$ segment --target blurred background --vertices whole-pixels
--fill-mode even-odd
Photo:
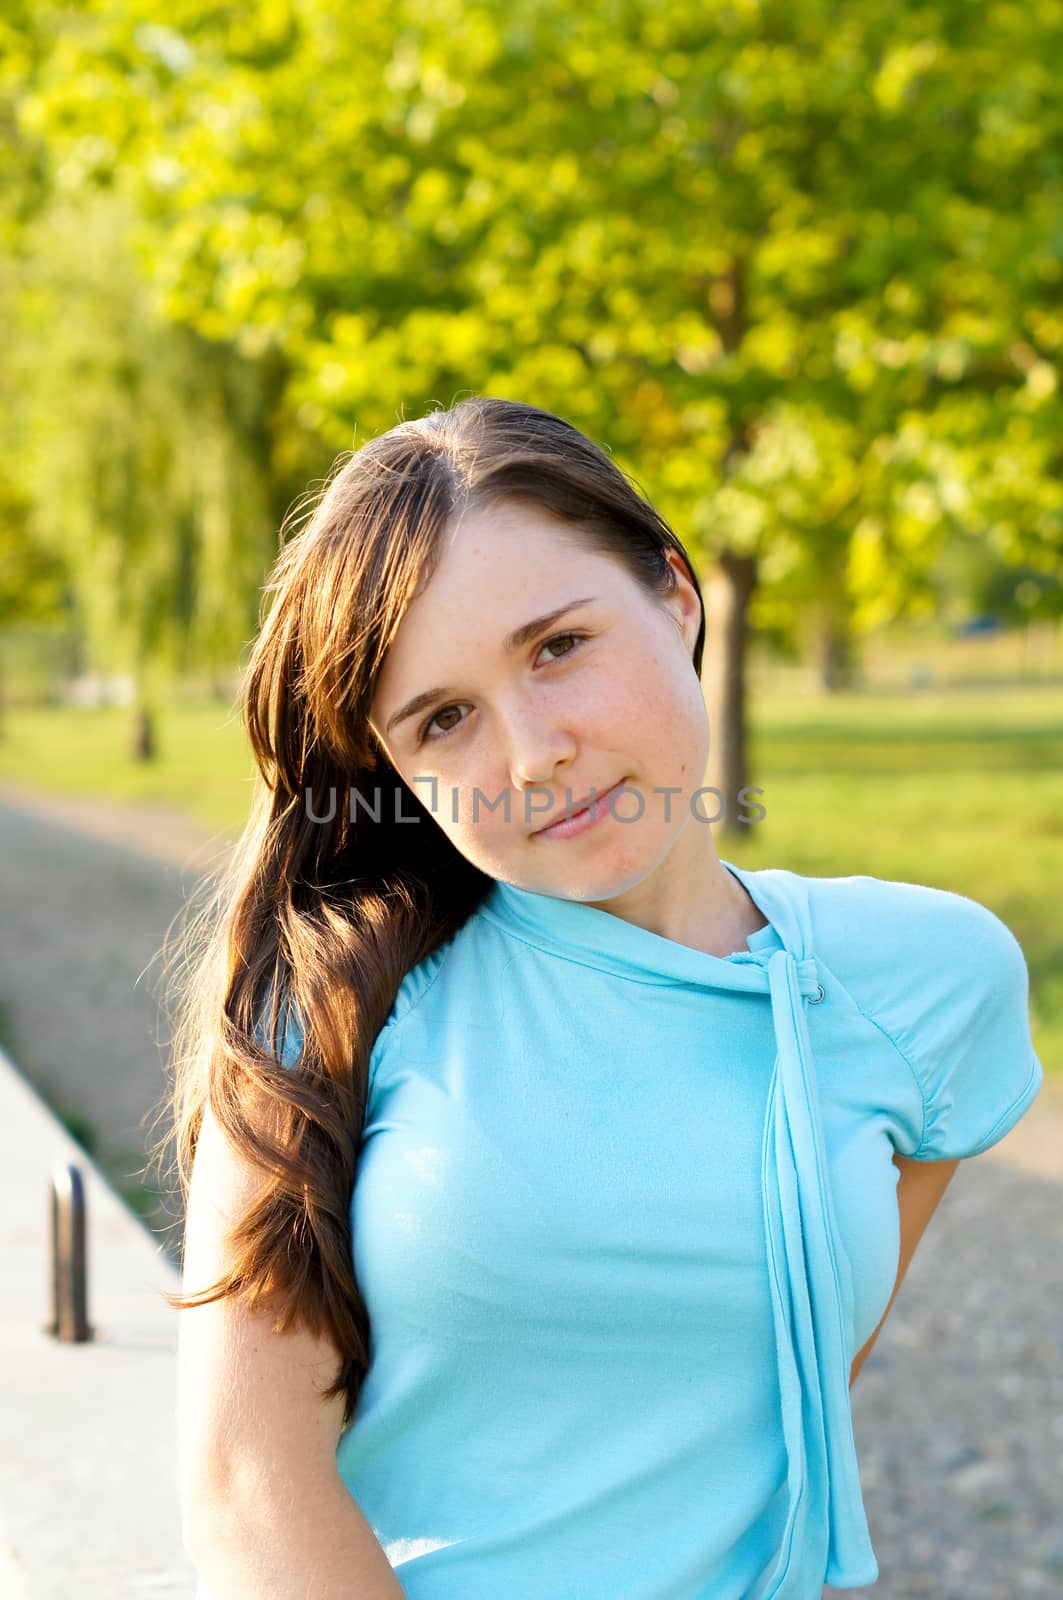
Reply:
[[[886,1432],[880,1489],[916,1474],[881,1556],[885,1596],[1063,1594],[1063,1534],[1047,1509],[1063,1443],[1058,1266],[1005,1280],[1021,1223],[1025,1246],[1058,1256],[1063,1009],[1063,103],[1051,61],[1063,59],[1063,4],[959,1],[705,0],[416,0],[177,0],[165,10],[141,0],[7,0],[0,36],[0,1047],[174,1264],[181,1217],[142,1166],[166,1077],[166,1028],[157,1006],[158,950],[189,889],[243,827],[253,773],[233,700],[283,526],[341,455],[397,422],[477,392],[518,398],[560,413],[604,445],[658,506],[695,558],[709,613],[704,682],[714,744],[706,779],[726,796],[718,852],[738,864],[906,879],[971,894],[1006,920],[1028,956],[1032,1026],[1049,1090],[1014,1137],[1025,1151],[966,1197],[982,1245],[948,1304],[991,1269],[955,1339],[1019,1294],[1041,1344],[1009,1353],[1037,1442],[1029,1446],[1013,1381],[1006,1413],[1026,1464],[975,1476],[995,1447],[965,1438],[937,1464]],[[930,1268],[917,1261],[856,1396],[934,1303]],[[883,1399],[924,1352],[936,1386],[941,1354],[913,1334]],[[968,1376],[961,1410],[1000,1364],[999,1343]]]

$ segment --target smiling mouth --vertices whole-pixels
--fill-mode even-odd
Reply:
[[[541,833],[561,822],[572,820],[591,809],[592,802],[589,795],[569,812],[563,810],[550,821],[534,832]],[[622,778],[605,790],[595,793],[594,804],[599,808],[602,803],[616,788],[621,787],[626,780]]]

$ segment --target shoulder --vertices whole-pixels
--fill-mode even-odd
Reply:
[[[959,967],[967,978],[998,978],[1002,970],[1013,975],[1025,964],[1021,946],[1005,922],[981,902],[960,893],[926,885],[865,875],[802,879],[807,891],[816,952],[844,978],[862,988],[870,999],[879,998],[882,988],[893,993],[900,972],[913,984],[934,987]]]
[[[370,1094],[382,1063],[400,1037],[409,1048],[411,1040],[429,1041],[440,1028],[441,1006],[473,1006],[478,975],[464,951],[471,936],[468,922],[410,968],[399,983],[390,1011],[378,1033],[370,1055],[369,1072]]]
[[[846,878],[806,880],[816,954],[845,990],[855,1007],[885,1034],[908,1063],[923,1096],[924,1131],[917,1148],[919,1156],[942,1158],[974,1154],[1002,1137],[1035,1096],[1043,1073],[1030,1034],[1028,968],[1021,945],[1005,922],[981,902],[955,892],[912,883],[858,876]]]
[[[931,886],[864,875],[835,878],[805,878],[816,954],[831,968],[861,1006],[873,1013],[888,1012],[897,1024],[912,1026],[924,1006],[941,1004],[958,988],[1003,991],[1026,986],[1028,974],[1022,948],[1007,924],[984,904],[960,893]]]
[[[377,1034],[371,1054],[370,1074],[389,1041],[393,1031],[421,1002],[429,992],[443,968],[451,948],[449,942],[438,948],[408,970],[399,985],[387,1017]],[[280,1007],[276,1059],[286,1068],[295,1068],[301,1056],[305,1033],[302,1017],[286,992]],[[268,994],[256,1022],[256,1038],[263,1047],[272,1049],[268,1021],[271,1001]]]
[[[399,984],[390,1012],[381,1029],[378,1040],[388,1031],[396,1027],[425,1000],[440,976],[452,951],[454,942],[451,938],[409,969]]]

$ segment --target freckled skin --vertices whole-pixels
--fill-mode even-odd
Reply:
[[[706,706],[692,658],[701,618],[700,602],[681,556],[668,551],[678,588],[664,599],[647,593],[616,561],[573,543],[545,510],[510,502],[470,514],[451,531],[439,566],[424,591],[410,603],[384,664],[371,709],[371,724],[392,765],[426,807],[431,807],[431,777],[439,782],[434,819],[464,856],[492,876],[533,891],[588,902],[669,938],[722,955],[743,947],[746,934],[765,924],[746,892],[718,861],[711,826],[691,813],[691,795],[702,783],[710,745]],[[577,838],[537,839],[532,832],[594,790],[602,792],[623,778],[632,790],[615,796],[615,810]],[[503,635],[532,618],[585,595],[594,603],[571,610],[511,657],[502,652]],[[385,735],[386,720],[406,699],[439,683],[455,690]],[[695,801],[700,817],[716,814],[714,795]],[[510,811],[487,809],[509,789]],[[654,791],[665,786],[682,791],[669,797]],[[482,796],[474,822],[474,791]],[[420,730],[437,717],[419,745]]]

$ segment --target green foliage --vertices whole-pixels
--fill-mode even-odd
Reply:
[[[27,512],[15,534],[25,565],[30,551],[73,575],[78,615],[91,661],[102,669],[137,673],[225,669],[254,629],[256,586],[277,542],[268,482],[255,451],[262,441],[258,376],[223,346],[211,346],[194,331],[161,322],[128,254],[123,208],[110,196],[49,202],[27,228],[18,302],[22,337],[12,354],[12,384],[18,388],[18,449],[11,470]]]
[[[765,580],[753,619],[776,629],[804,605],[845,610],[859,630],[935,604],[929,572],[946,538],[989,538],[1005,560],[1058,571],[1063,543],[1059,453],[1062,242],[1058,219],[1062,107],[1051,66],[1063,42],[1063,10],[1055,3],[836,4],[818,0],[662,0],[652,5],[496,0],[261,0],[241,8],[180,0],[163,21],[147,0],[83,0],[77,7],[24,13],[10,31],[26,35],[13,105],[23,156],[54,201],[120,197],[153,312],[246,363],[273,363],[266,452],[275,485],[292,483],[306,464],[466,391],[516,395],[560,412],[608,444],[704,558],[723,546],[758,554]],[[128,529],[112,540],[122,559],[151,568],[151,553]],[[173,579],[144,575],[140,609],[166,606]],[[146,474],[168,500],[181,476],[154,459]],[[131,426],[117,407],[108,428]]]
[[[61,613],[69,595],[69,580],[66,567],[53,550],[44,547],[29,536],[31,503],[16,491],[10,481],[0,480],[0,624],[48,619]]]

